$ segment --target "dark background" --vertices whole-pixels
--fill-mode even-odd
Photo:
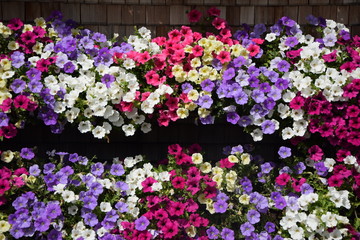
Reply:
[[[109,137],[109,141],[96,139],[90,133],[82,134],[74,127],[67,125],[63,133],[59,135],[51,133],[49,128],[40,123],[35,125],[27,125],[24,129],[20,130],[15,138],[11,139],[5,139],[1,144],[1,149],[19,150],[23,147],[32,147],[37,146],[40,154],[44,154],[47,151],[54,149],[71,153],[75,152],[90,157],[96,155],[100,161],[110,160],[114,157],[123,158],[129,156],[134,156],[138,154],[145,154],[150,161],[159,161],[166,158],[168,145],[177,143],[184,147],[197,143],[202,147],[205,153],[206,160],[211,161],[217,161],[226,156],[221,153],[225,146],[232,146],[250,144],[254,145],[259,153],[268,160],[275,160],[278,148],[282,143],[281,137],[274,134],[270,136],[264,135],[264,140],[258,143],[254,143],[251,136],[243,131],[242,127],[223,122],[212,125],[196,125],[188,120],[178,120],[177,122],[173,122],[167,127],[160,127],[155,123],[152,127],[152,131],[146,134],[142,133],[139,129],[134,136],[126,137],[121,130],[113,130]]]

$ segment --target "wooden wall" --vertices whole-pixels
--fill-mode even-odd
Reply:
[[[349,26],[353,34],[360,34],[360,0],[0,0],[0,19],[7,20],[16,17],[23,19],[29,22],[39,16],[47,16],[54,10],[58,10],[62,11],[66,19],[70,18],[93,30],[102,32],[110,36],[114,33],[118,33],[122,36],[127,36],[133,33],[133,25],[142,26],[146,26],[152,30],[154,36],[160,36],[164,35],[171,29],[185,24],[189,25],[185,12],[195,8],[205,13],[208,8],[212,6],[218,7],[222,13],[221,17],[225,18],[231,26],[239,26],[244,23],[252,25],[259,23],[264,23],[270,25],[274,24],[281,16],[288,16],[302,24],[306,23],[305,17],[310,14],[332,19],[345,24]]]

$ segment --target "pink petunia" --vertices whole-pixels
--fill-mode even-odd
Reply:
[[[249,53],[252,57],[256,55],[260,52],[260,47],[258,45],[254,44],[250,44],[247,49],[250,53]]]
[[[5,195],[3,194],[11,188],[9,180],[5,179],[0,179],[0,196]]]
[[[0,136],[2,136],[9,139],[10,138],[12,138],[16,136],[17,132],[17,128],[13,124],[9,124],[8,126],[1,127],[0,130]]]
[[[226,21],[224,19],[217,17],[212,21],[212,25],[218,30],[226,28]]]
[[[210,16],[214,16],[216,17],[220,16],[220,12],[221,12],[218,8],[212,7],[207,10],[207,14]]]
[[[329,177],[328,181],[328,185],[331,187],[340,187],[343,183],[344,182],[343,178],[339,175],[331,175],[333,176]]]
[[[328,54],[323,55],[322,58],[323,58],[325,62],[332,62],[336,61],[337,54],[337,50],[334,50],[334,51]]]
[[[203,14],[199,11],[195,9],[192,10],[187,14],[189,22],[198,22],[200,19],[202,15]]]
[[[7,26],[8,27],[12,30],[15,31],[21,29],[24,24],[23,23],[19,18],[14,18],[10,20]]]
[[[165,240],[166,239],[171,239],[176,235],[177,235],[179,230],[178,225],[176,222],[171,222],[173,221],[168,220],[163,228],[161,228],[162,231],[164,235]]]
[[[0,103],[0,108],[3,112],[7,112],[11,107],[11,105],[13,101],[11,98],[9,98],[5,99],[2,103],[1,105]]]
[[[150,177],[147,177],[141,184],[143,187],[143,192],[155,192],[152,189],[152,185],[157,182],[154,178]]]
[[[353,131],[349,133],[348,138],[348,142],[355,146],[360,146],[360,132]]]
[[[230,53],[226,51],[221,51],[217,56],[216,58],[223,64],[227,62],[231,62],[229,61],[231,60]]]
[[[304,178],[300,178],[302,179],[297,180],[293,178],[292,181],[293,179],[292,184],[292,186],[294,190],[294,191],[299,192],[302,190],[300,189],[302,185],[306,182],[306,179]]]
[[[177,176],[171,180],[171,182],[174,188],[179,189],[184,189],[185,185],[185,180],[184,178],[180,176]]]
[[[24,95],[19,95],[14,98],[14,102],[13,103],[16,108],[21,108],[25,110],[26,109],[27,109],[29,101],[31,101]]]
[[[286,56],[291,59],[293,59],[300,56],[300,52],[304,49],[297,49],[299,50],[294,50],[286,52]]]
[[[317,145],[314,145],[308,149],[308,153],[310,154],[310,159],[315,160],[313,161],[318,161],[322,159],[324,153],[323,152],[321,148]]]
[[[168,217],[168,213],[163,209],[159,209],[155,211],[154,215],[155,219],[162,220],[167,219]]]
[[[347,72],[351,72],[357,68],[358,67],[357,64],[356,64],[352,62],[347,62],[345,63],[340,66],[340,70],[346,70]]]
[[[171,216],[180,216],[184,214],[184,209],[185,211],[186,204],[179,202],[174,201],[170,201],[169,208],[169,210],[168,211]]]
[[[219,161],[221,169],[222,168],[232,168],[235,164],[230,162],[228,159],[229,158],[224,158],[226,159],[222,159]]]
[[[17,187],[20,187],[25,185],[25,183],[22,177],[14,177],[12,180],[12,184]]]
[[[29,175],[28,170],[27,172],[26,168],[22,167],[23,168],[19,168],[14,171],[13,175],[20,176],[23,174],[28,175]]]
[[[198,168],[193,166],[192,168],[191,166],[187,172],[187,175],[188,179],[195,179],[199,181],[201,178],[201,174]]]
[[[304,106],[305,102],[305,99],[301,96],[297,96],[295,97],[291,100],[289,106],[291,107],[289,108],[296,109],[300,109]]]
[[[176,155],[176,158],[175,159],[177,164],[180,165],[190,164],[192,163],[192,159],[191,156],[188,155],[182,152],[180,154]]]
[[[177,155],[181,153],[182,151],[182,147],[178,144],[171,144],[173,145],[169,145],[168,148],[168,153],[172,155]]]
[[[0,169],[0,179],[9,179],[11,177],[12,173],[13,172],[9,169],[5,167],[4,167]]]
[[[281,174],[277,177],[276,177],[275,181],[278,185],[283,186],[287,184],[291,179],[290,175],[286,173],[283,173]]]
[[[22,33],[20,36],[21,41],[26,45],[31,45],[36,43],[36,39],[37,37],[34,33],[30,31],[25,31],[27,32]]]

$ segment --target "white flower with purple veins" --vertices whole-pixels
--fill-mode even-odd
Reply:
[[[324,45],[328,47],[333,47],[337,41],[337,38],[335,34],[333,33],[329,33],[331,34],[327,34],[323,39]]]

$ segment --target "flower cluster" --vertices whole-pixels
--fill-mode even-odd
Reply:
[[[294,157],[290,148],[283,146],[278,151],[279,157],[283,161],[266,161],[260,156],[256,155],[251,146],[226,147],[223,152],[228,156],[215,163],[206,161],[199,145],[193,145],[186,149],[176,144],[168,146],[168,161],[155,165],[146,161],[142,156],[128,157],[122,160],[114,158],[113,162],[97,162],[74,153],[52,152],[47,162],[39,161],[28,148],[14,155],[23,160],[34,159],[24,163],[25,167],[16,170],[2,169],[5,180],[11,178],[14,186],[21,187],[22,191],[14,191],[10,196],[12,201],[5,202],[4,215],[0,218],[2,236],[11,236],[17,239],[24,237],[41,238],[45,235],[59,239],[63,238],[74,239],[173,239],[179,237],[194,239],[237,239],[242,238],[299,239],[320,237],[324,239],[346,239],[360,235],[354,230],[359,226],[356,217],[357,200],[360,196],[360,168],[355,156],[350,154],[341,159],[340,152],[335,160],[316,144]],[[4,160],[10,152],[3,152]]]
[[[284,17],[268,29],[262,24],[255,25],[253,29],[247,28],[232,33],[226,21],[220,18],[219,10],[212,8],[207,12],[212,25],[220,33],[199,33],[186,26],[170,31],[167,37],[151,38],[151,32],[143,26],[123,42],[118,42],[116,36],[108,40],[104,34],[78,28],[72,20],[64,22],[60,13],[55,13],[46,20],[39,18],[35,20],[35,26],[24,24],[18,18],[1,25],[1,38],[3,49],[0,64],[1,71],[0,98],[0,136],[6,138],[15,137],[18,128],[23,128],[29,116],[36,116],[55,133],[60,133],[67,123],[75,124],[81,133],[91,132],[95,138],[104,138],[109,135],[113,128],[122,130],[126,136],[133,136],[138,127],[145,133],[151,131],[151,121],[156,120],[160,126],[168,126],[170,122],[194,116],[203,124],[213,124],[217,118],[225,118],[227,122],[244,127],[252,136],[255,141],[260,141],[264,134],[273,134],[279,129],[284,140],[296,137],[302,137],[307,133],[309,122],[308,116],[315,109],[305,108],[305,99],[321,94],[328,102],[341,101],[356,97],[360,75],[357,66],[359,37],[350,37],[347,27],[342,24],[319,18],[308,18],[323,32],[319,39],[304,33],[295,21]],[[196,9],[189,13],[190,22],[196,22],[201,15]]]

